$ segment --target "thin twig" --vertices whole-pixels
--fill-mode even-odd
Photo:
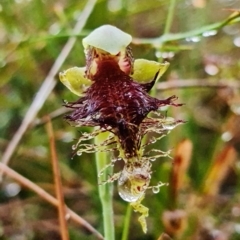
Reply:
[[[40,197],[56,207],[58,207],[58,200],[52,196],[40,187],[28,179],[24,177],[4,164],[0,162],[0,170],[19,183],[24,186],[30,189],[40,196]],[[85,228],[92,233],[99,239],[103,240],[104,239],[102,235],[93,227],[85,220],[81,217],[79,216],[73,211],[66,206],[67,214],[74,221]]]
[[[24,134],[42,106],[52,91],[56,84],[55,76],[59,71],[59,70],[69,54],[74,45],[76,41],[77,37],[70,37],[60,53],[42,84],[36,95],[23,120],[20,126],[14,135],[9,144],[2,157],[2,164],[8,165],[9,161],[17,146]],[[77,21],[77,22],[73,30],[73,34],[77,34],[82,31],[83,28],[93,9],[97,1],[98,0],[89,0]],[[2,174],[0,171],[0,182],[2,179]]]
[[[50,143],[51,154],[51,158],[53,170],[55,187],[56,195],[56,197],[58,201],[58,207],[59,219],[61,236],[62,240],[69,240],[69,236],[67,224],[66,219],[66,209],[63,195],[61,179],[60,171],[57,158],[55,142],[53,130],[50,118],[48,118],[47,127],[47,132],[49,137]]]

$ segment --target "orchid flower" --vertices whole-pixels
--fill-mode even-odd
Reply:
[[[111,164],[118,160],[124,160],[124,166],[122,171],[106,179],[106,183],[118,180],[118,191],[123,200],[130,202],[134,209],[141,214],[139,220],[145,233],[147,229],[145,217],[148,217],[148,208],[142,205],[141,202],[145,195],[146,189],[151,188],[156,189],[163,185],[161,182],[156,186],[150,187],[151,172],[152,161],[161,156],[169,154],[158,150],[151,150],[156,155],[145,152],[145,147],[159,139],[180,123],[182,122],[161,115],[159,111],[161,107],[170,105],[175,106],[181,106],[181,104],[174,103],[176,96],[172,96],[166,99],[162,100],[152,97],[147,93],[151,90],[155,83],[163,74],[167,70],[169,63],[160,63],[143,59],[138,59],[134,60],[130,45],[132,36],[111,25],[105,25],[96,29],[82,40],[86,57],[86,67],[74,67],[60,73],[60,81],[71,91],[80,97],[77,101],[66,103],[65,106],[72,109],[72,113],[65,117],[68,122],[75,127],[88,126],[95,127],[92,133],[84,133],[73,147],[77,154],[81,155],[83,151],[88,153],[98,151],[112,151],[117,152],[117,157],[111,160]],[[108,138],[100,145],[86,144],[85,141],[93,138],[102,132],[110,132]],[[144,136],[151,132],[157,133],[158,137],[150,139],[147,143],[142,141]],[[152,112],[155,116],[147,116]]]

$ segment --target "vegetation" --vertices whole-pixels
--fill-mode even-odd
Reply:
[[[237,1],[214,1],[196,0],[188,1],[122,0],[54,1],[2,0],[0,4],[0,41],[2,46],[0,50],[0,69],[1,113],[0,136],[1,158],[0,239],[104,239],[114,239],[110,234],[115,234],[115,239],[180,239],[223,239],[236,240],[240,238],[240,180],[239,153],[240,133],[239,128],[240,120],[239,73],[240,61],[240,14],[237,8]],[[167,61],[171,64],[151,93],[159,99],[165,99],[173,95],[178,95],[178,102],[184,103],[182,107],[162,109],[163,115],[187,121],[170,132],[171,133],[154,144],[154,148],[164,151],[172,150],[169,157],[160,158],[153,162],[152,185],[157,185],[159,181],[170,184],[161,187],[160,192],[155,195],[151,190],[147,190],[143,204],[149,208],[148,231],[144,235],[137,220],[139,216],[119,196],[115,184],[98,185],[99,181],[95,161],[100,169],[103,162],[97,161],[101,156],[87,153],[72,157],[72,146],[83,132],[92,132],[90,127],[73,128],[62,118],[69,110],[63,107],[64,100],[76,101],[77,97],[65,88],[59,80],[59,72],[75,66],[85,66],[85,58],[81,39],[94,29],[105,24],[114,25],[133,36],[132,50],[135,58],[142,58],[162,62]],[[102,217],[102,205],[99,197],[104,198],[103,191],[110,192],[107,203],[102,200],[106,210]],[[122,169],[122,164],[119,160],[114,167],[114,173]],[[111,216],[105,216],[112,208],[115,213]],[[113,218],[115,222],[110,224],[107,219]],[[103,188],[99,195],[98,188]]]

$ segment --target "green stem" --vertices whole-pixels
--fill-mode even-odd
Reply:
[[[168,14],[165,27],[164,32],[164,34],[168,34],[170,31],[171,26],[172,24],[174,12],[175,7],[176,3],[176,0],[171,0],[170,5],[168,12]]]
[[[171,26],[173,21],[174,11],[176,3],[176,0],[171,0],[170,3],[170,4],[169,8],[166,22],[164,30],[164,34],[162,35],[166,35],[169,34]],[[156,96],[156,87],[155,90],[152,90],[152,92],[153,96]],[[158,59],[159,62],[162,62],[164,58],[160,57]],[[159,44],[158,48],[162,48],[163,47]],[[153,92],[154,91],[154,94]]]
[[[130,238],[128,238],[129,230],[130,222],[131,218],[132,208],[130,204],[129,203],[127,209],[126,214],[124,219],[124,223],[122,236],[121,240],[126,240]]]
[[[181,40],[190,37],[197,36],[201,36],[203,33],[214,30],[219,30],[225,26],[231,24],[235,24],[240,22],[240,13],[236,12],[227,18],[223,21],[207,25],[187,32],[179,33],[168,33],[156,38],[135,38],[133,39],[133,43],[138,44],[150,44],[156,47],[162,46],[163,44],[168,42]]]
[[[112,203],[113,185],[112,183],[102,184],[101,183],[107,180],[108,175],[111,175],[112,169],[111,170],[109,166],[99,178],[99,183],[98,187],[100,200],[102,205],[103,218],[104,232],[104,239],[107,240],[113,240],[115,239],[114,218],[113,207]],[[95,156],[96,160],[97,172],[99,173],[109,162],[108,156],[106,152],[96,152]],[[108,134],[109,133],[100,133],[99,135],[95,137],[95,144],[99,145],[101,143],[107,138]]]

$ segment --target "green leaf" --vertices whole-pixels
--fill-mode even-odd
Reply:
[[[92,83],[92,81],[86,78],[85,77],[85,67],[80,68],[78,67],[74,67],[60,73],[59,76],[60,80],[70,91],[79,96],[82,96],[84,92]]]
[[[169,63],[167,62],[163,63],[159,63],[159,62],[142,59],[136,59],[134,63],[134,72],[131,76],[134,80],[140,82],[140,83],[144,83],[151,82],[154,78],[157,72],[158,72],[158,77],[157,75],[156,81],[165,73],[169,66]]]

